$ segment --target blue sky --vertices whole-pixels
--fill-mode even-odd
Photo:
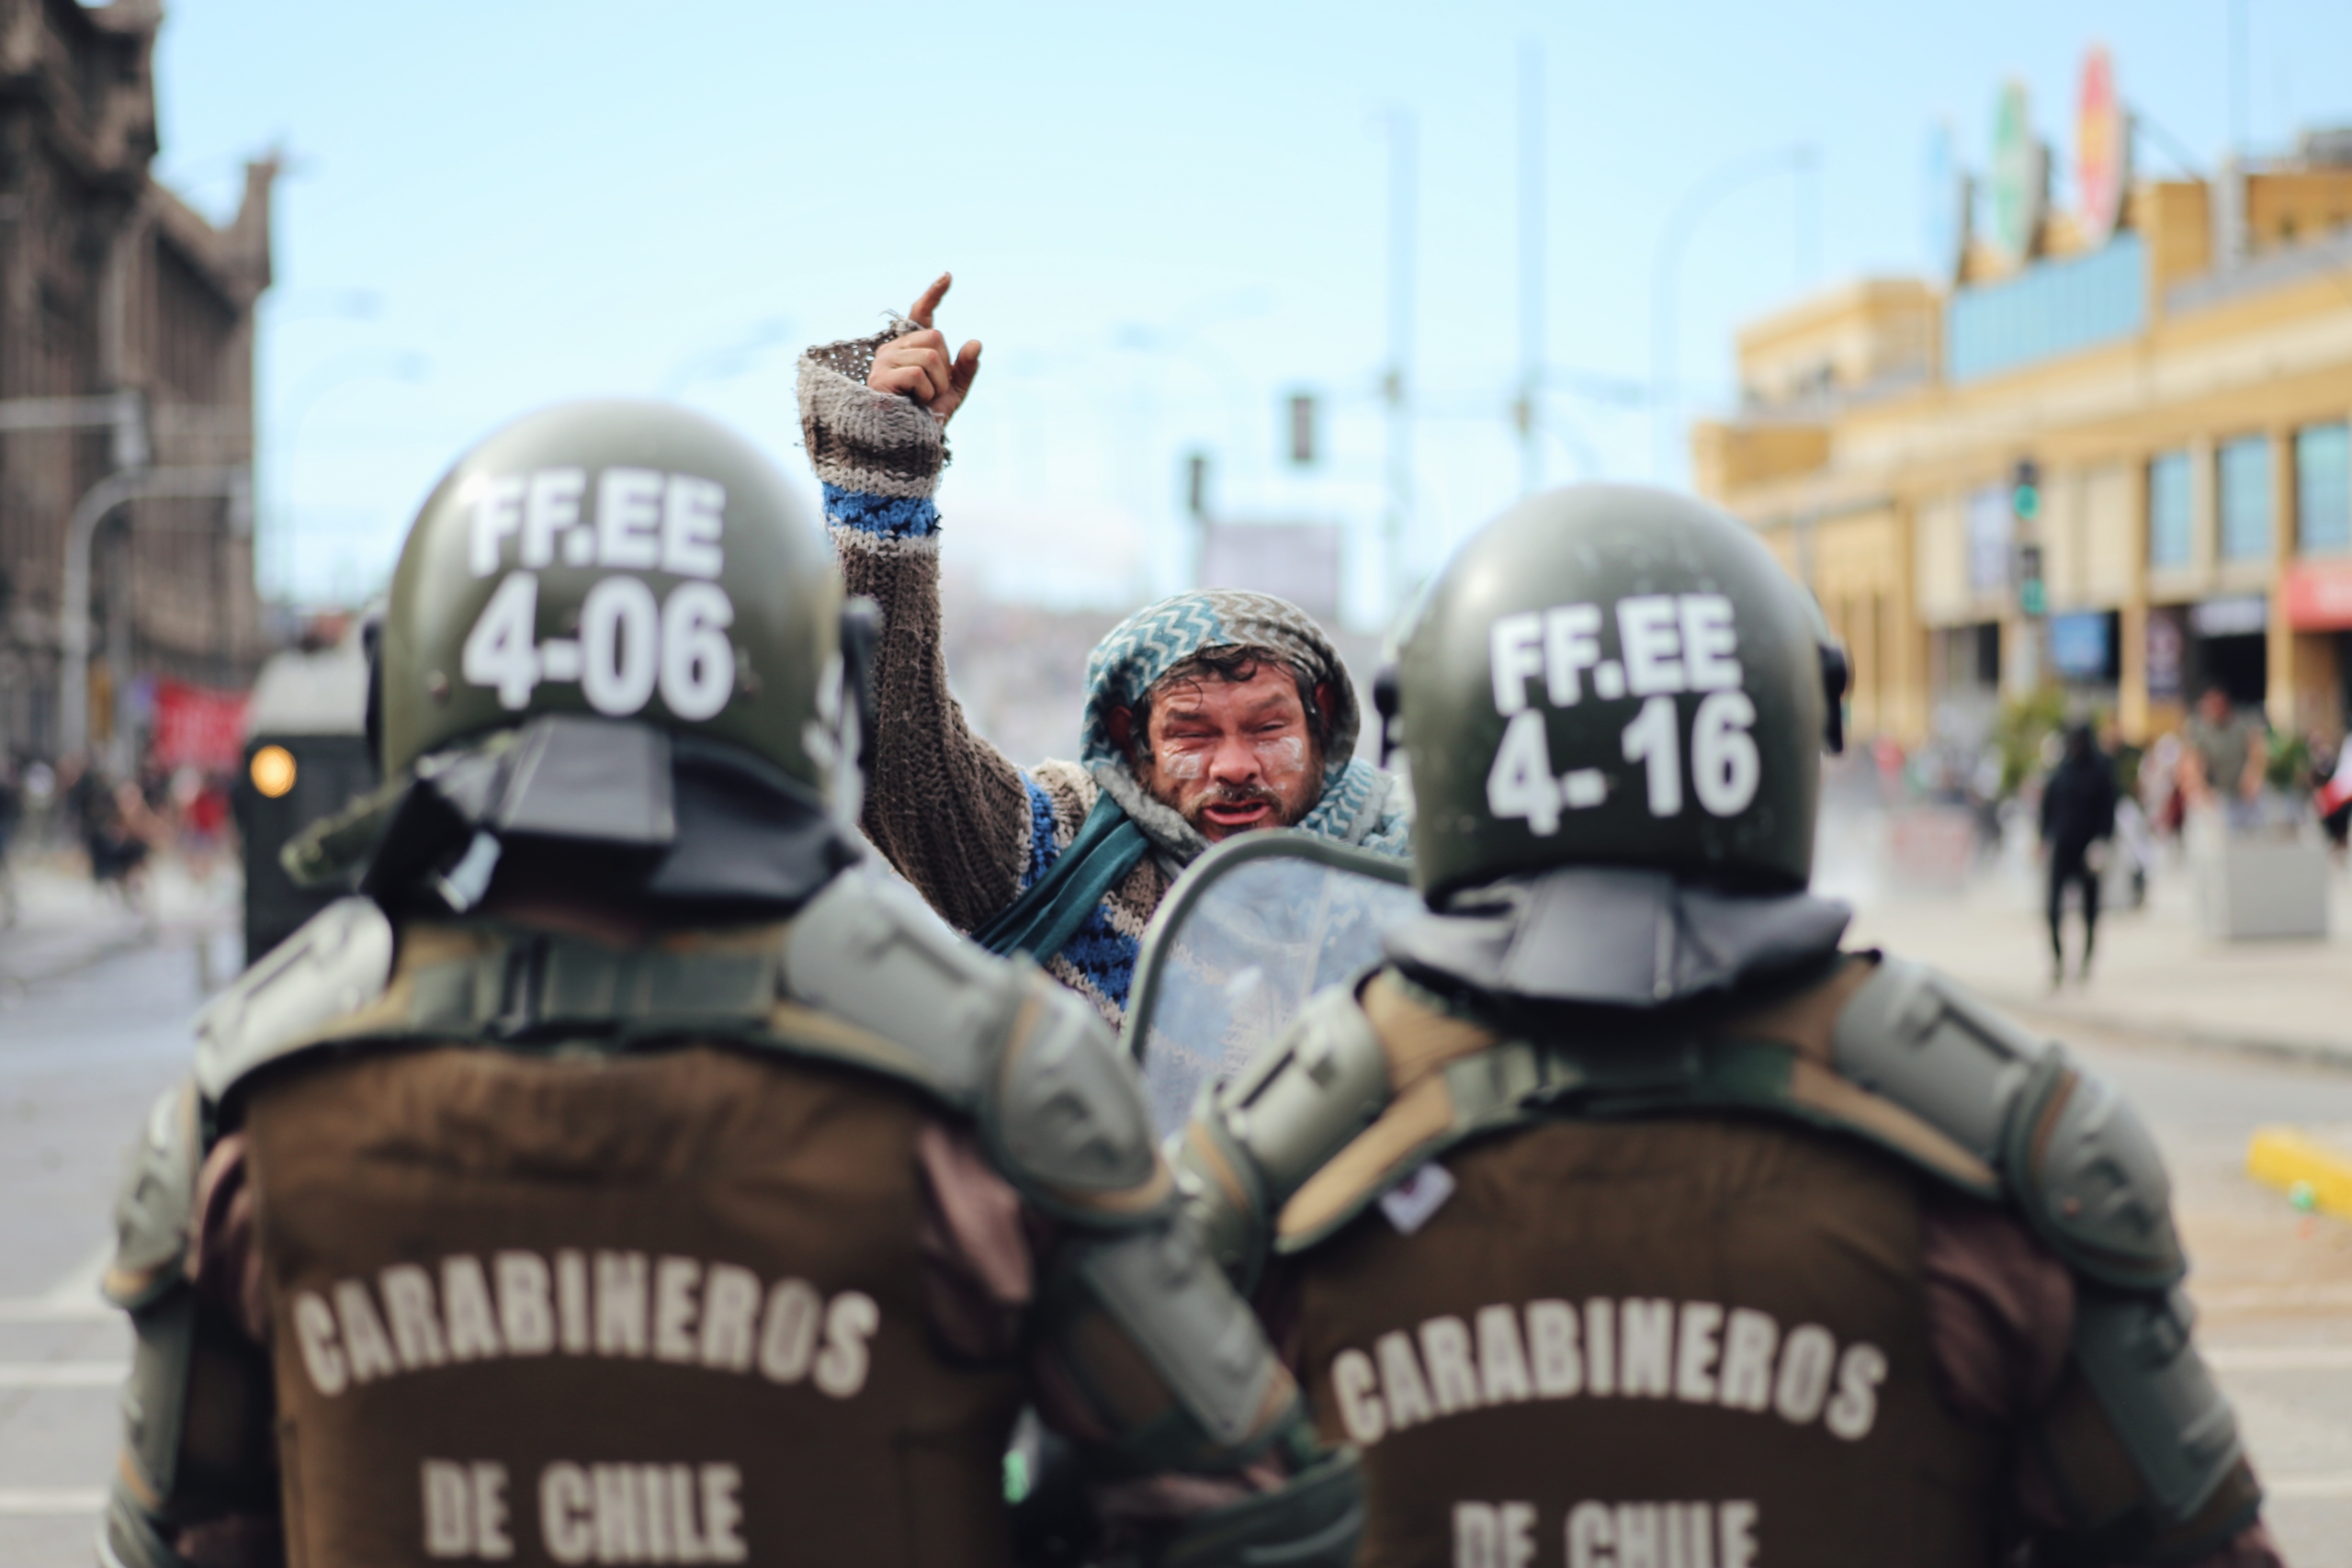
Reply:
[[[1182,585],[1182,455],[1213,451],[1218,509],[1236,517],[1332,519],[1351,529],[1350,618],[1380,618],[1383,421],[1373,389],[1385,355],[1387,111],[1408,110],[1418,129],[1416,506],[1408,568],[1420,570],[1519,491],[1520,461],[1504,417],[1519,364],[1517,91],[1522,49],[1540,51],[1546,107],[1546,359],[1618,395],[1552,397],[1544,478],[1657,478],[1650,411],[1623,395],[1649,379],[1657,246],[1669,213],[1713,170],[1800,144],[1816,150],[1813,175],[1768,172],[1706,209],[1682,254],[1677,376],[1694,411],[1727,396],[1734,325],[1821,284],[1923,267],[1928,127],[1948,118],[1965,162],[1983,167],[1999,83],[2027,81],[2066,197],[2075,79],[2086,42],[2110,46],[2121,93],[2203,160],[2229,137],[2229,0],[2135,5],[1810,3],[1611,6],[1204,3],[1181,7],[650,3],[343,5],[181,0],[164,25],[158,62],[164,177],[215,215],[236,197],[241,161],[276,144],[289,154],[261,349],[265,584],[314,600],[359,595],[381,582],[415,502],[469,442],[526,408],[585,394],[675,395],[752,433],[799,477],[791,362],[799,344],[871,331],[944,265],[959,278],[942,324],[989,345],[942,495],[951,566],[1004,594],[1115,603]],[[2258,151],[2308,125],[2352,119],[2352,6],[2319,0],[2248,0],[2247,124]],[[1281,460],[1281,398],[1306,387],[1328,400],[1327,457],[1305,473]]]

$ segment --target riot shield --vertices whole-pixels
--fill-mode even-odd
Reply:
[[[1421,908],[1403,862],[1292,830],[1269,829],[1240,836],[1202,855],[1171,887],[1146,934],[1125,1028],[1126,1040],[1143,1070],[1156,1130],[1162,1136],[1184,1124],[1202,1085],[1232,1077],[1280,1033],[1311,994],[1363,971],[1379,960],[1382,931]]]

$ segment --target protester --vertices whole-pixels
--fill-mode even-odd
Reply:
[[[1106,635],[1089,659],[1081,759],[1020,768],[971,730],[949,689],[941,644],[940,514],[932,499],[947,456],[945,426],[967,398],[981,360],[977,340],[952,355],[933,317],[951,281],[943,274],[888,333],[808,349],[800,364],[798,396],[806,446],[823,489],[831,536],[851,591],[876,600],[885,615],[874,664],[877,735],[863,826],[886,856],[952,924],[998,953],[1029,952],[1114,1023],[1123,1018],[1143,931],[1176,874],[1209,845],[1235,833],[1278,825],[1400,856],[1406,852],[1409,808],[1390,775],[1353,757],[1361,714],[1347,670],[1324,631],[1298,607],[1272,595],[1215,590],[1181,594],[1141,610]]]
[[[2067,887],[2078,886],[2085,931],[2079,974],[2086,981],[2092,963],[2100,903],[2100,880],[2116,827],[2118,792],[2112,760],[2099,748],[2088,724],[2075,724],[2067,728],[2063,757],[2045,783],[2041,804],[2041,838],[2048,865],[2047,911],[2052,958],[2052,989],[2062,985],[2065,975],[2063,921]]]

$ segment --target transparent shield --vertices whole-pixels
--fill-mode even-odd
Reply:
[[[1156,1129],[1162,1136],[1183,1124],[1203,1085],[1230,1078],[1278,1035],[1312,994],[1371,966],[1380,957],[1382,931],[1421,908],[1402,863],[1297,833],[1254,833],[1204,855],[1171,889],[1147,936],[1125,1028],[1127,1043],[1142,1066]]]

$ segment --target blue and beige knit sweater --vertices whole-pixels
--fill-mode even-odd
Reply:
[[[1139,612],[1109,634],[1090,660],[1083,760],[1018,767],[972,732],[949,691],[940,634],[939,515],[933,498],[946,456],[942,429],[920,405],[864,385],[873,353],[888,335],[812,348],[802,358],[797,393],[805,442],[823,489],[828,526],[850,591],[876,600],[886,618],[873,672],[877,709],[875,763],[865,797],[864,829],[884,855],[959,931],[976,931],[1032,886],[1067,849],[1105,788],[1143,829],[1155,848],[1098,904],[1045,968],[1089,998],[1114,1026],[1122,1021],[1144,931],[1178,870],[1204,846],[1188,824],[1141,790],[1102,723],[1109,706],[1132,705],[1170,665],[1204,649],[1242,643],[1272,648],[1334,689],[1334,732],[1323,797],[1301,827],[1334,839],[1398,854],[1406,852],[1408,813],[1389,776],[1351,757],[1360,713],[1343,665],[1311,617],[1270,595],[1221,592],[1182,595]]]

